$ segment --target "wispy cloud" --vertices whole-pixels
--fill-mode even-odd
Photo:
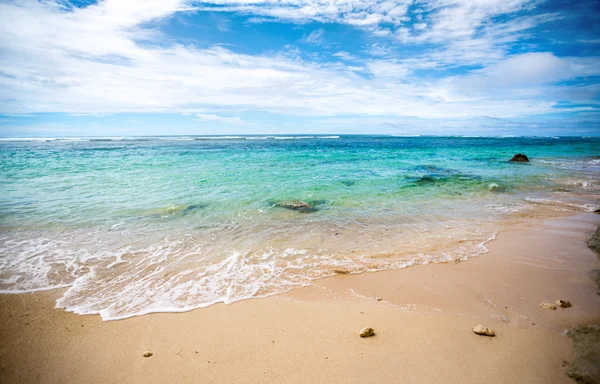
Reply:
[[[317,29],[319,30],[312,31],[309,35],[304,38],[303,37],[303,42],[316,45],[322,44],[324,40],[325,31],[322,29]]]
[[[217,122],[231,124],[240,124],[244,122],[238,117],[223,117],[218,115],[210,114],[201,114],[199,113],[195,115],[197,116],[199,121],[210,122]]]
[[[210,5],[210,7],[198,6],[198,10],[207,11],[235,12],[286,21],[301,22],[308,20],[322,22],[336,22],[359,26],[370,26],[382,23],[390,23],[397,24],[401,22],[408,9],[411,0],[363,0],[359,1],[351,0],[291,0],[287,1],[269,0],[251,0],[247,1],[233,0],[208,0],[201,3]]]
[[[60,2],[24,0],[0,3],[0,47],[4,60],[0,61],[0,113],[60,112],[81,115],[98,115],[123,112],[172,112],[193,114],[198,121],[228,124],[243,124],[236,111],[263,111],[298,116],[334,116],[348,114],[362,116],[415,117],[432,119],[492,117],[507,118],[556,112],[558,101],[593,100],[600,90],[589,82],[567,88],[563,82],[599,75],[600,61],[597,57],[561,57],[550,52],[512,53],[510,47],[532,28],[560,17],[554,14],[529,15],[538,2],[531,0],[488,0],[483,3],[465,0],[381,1],[240,1],[214,0],[201,3],[175,0],[107,0],[82,8],[65,9]],[[350,25],[376,35],[385,29],[393,35],[360,46],[369,53],[339,51],[332,54],[335,62],[325,62],[287,53],[247,54],[217,46],[205,48],[180,43],[162,33],[154,21],[165,20],[180,12],[205,10],[208,3],[211,11],[236,12],[256,17],[288,22],[313,21]],[[305,43],[320,44],[330,36],[324,26],[314,30],[304,38]],[[460,73],[444,73],[440,70],[471,66]],[[409,55],[396,52],[417,47],[422,48]],[[423,71],[439,71],[435,74],[419,75]]]
[[[355,61],[359,59],[352,55],[347,52],[343,51],[340,51],[335,53],[331,56],[337,57],[343,60],[350,61]]]

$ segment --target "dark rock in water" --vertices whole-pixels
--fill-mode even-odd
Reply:
[[[343,180],[345,181],[341,181],[341,183],[347,186],[351,186],[355,184],[355,182],[350,180]]]
[[[279,207],[304,213],[308,213],[318,211],[321,206],[328,202],[325,200],[315,200],[307,202],[303,201],[289,201],[269,202],[273,205]]]
[[[570,365],[566,372],[567,376],[579,383],[591,384],[592,383],[600,383],[600,326],[594,325],[588,325],[586,326],[579,326],[568,331],[566,335],[573,340],[573,344],[576,354],[575,360]]]
[[[422,177],[415,182],[418,184],[429,184],[434,183],[437,181],[436,178],[432,176],[427,175]]]
[[[424,186],[441,184],[446,183],[464,183],[477,182],[481,181],[481,176],[463,172],[459,170],[447,168],[443,168],[431,165],[420,165],[422,166],[417,166],[412,169],[414,171],[418,174],[426,173],[421,176],[412,176],[408,175],[404,177],[418,185]]]
[[[510,160],[510,162],[529,162],[529,160],[527,156],[523,154],[517,153],[519,154],[515,154]]]
[[[600,226],[596,231],[586,242],[588,246],[588,247],[597,252],[600,253]]]
[[[278,205],[284,208],[296,210],[302,210],[313,209],[313,207],[309,204],[303,201],[288,201],[286,202],[282,202]]]
[[[143,217],[156,218],[166,218],[184,216],[189,214],[197,210],[206,208],[206,204],[186,204],[184,205],[170,205],[164,208],[157,210],[152,211],[149,215]]]
[[[184,206],[186,207],[181,211],[180,215],[186,215],[194,211],[205,208],[207,206],[203,204],[191,204],[191,205]]]
[[[596,213],[600,213],[600,209],[597,209],[593,212]]]

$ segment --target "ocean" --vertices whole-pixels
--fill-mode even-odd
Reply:
[[[600,204],[600,138],[563,137],[533,138],[517,137],[404,137],[345,135],[334,136],[292,135],[284,136],[214,136],[0,139],[0,293],[19,293],[61,288],[65,289],[56,306],[80,314],[99,314],[107,321],[155,312],[178,312],[212,305],[277,294],[310,284],[316,279],[342,274],[403,268],[418,264],[460,261],[486,253],[485,244],[506,226],[524,219],[596,210]],[[508,161],[516,152],[529,155],[530,163],[512,163]]]

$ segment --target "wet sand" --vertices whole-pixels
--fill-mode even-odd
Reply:
[[[210,307],[180,314],[152,314],[120,321],[102,322],[98,316],[79,316],[53,307],[60,293],[56,291],[0,296],[0,382],[13,383],[419,383],[570,383],[564,371],[574,356],[571,340],[563,335],[564,330],[576,324],[600,324],[600,297],[597,293],[592,271],[600,269],[600,261],[584,242],[600,225],[600,214],[583,214],[576,216],[531,221],[510,227],[487,245],[489,253],[465,262],[419,266],[406,269],[356,275],[342,275],[317,281],[313,286],[272,297]],[[541,309],[539,303],[569,300],[574,306],[553,311]],[[474,335],[471,329],[477,323],[497,330],[494,338]],[[375,337],[361,339],[357,333],[364,327],[374,327]],[[153,357],[143,357],[144,351],[152,351]]]

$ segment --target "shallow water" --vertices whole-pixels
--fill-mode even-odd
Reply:
[[[6,293],[69,287],[57,305],[80,314],[99,313],[106,320],[159,311],[182,311],[213,304],[275,294],[310,284],[312,280],[338,273],[356,273],[478,256],[486,250],[483,244],[508,222],[553,211],[570,212],[593,210],[600,201],[600,138],[492,138],[344,136],[213,137],[84,138],[0,141],[0,291]],[[514,153],[526,153],[532,162],[524,164],[507,162]]]

